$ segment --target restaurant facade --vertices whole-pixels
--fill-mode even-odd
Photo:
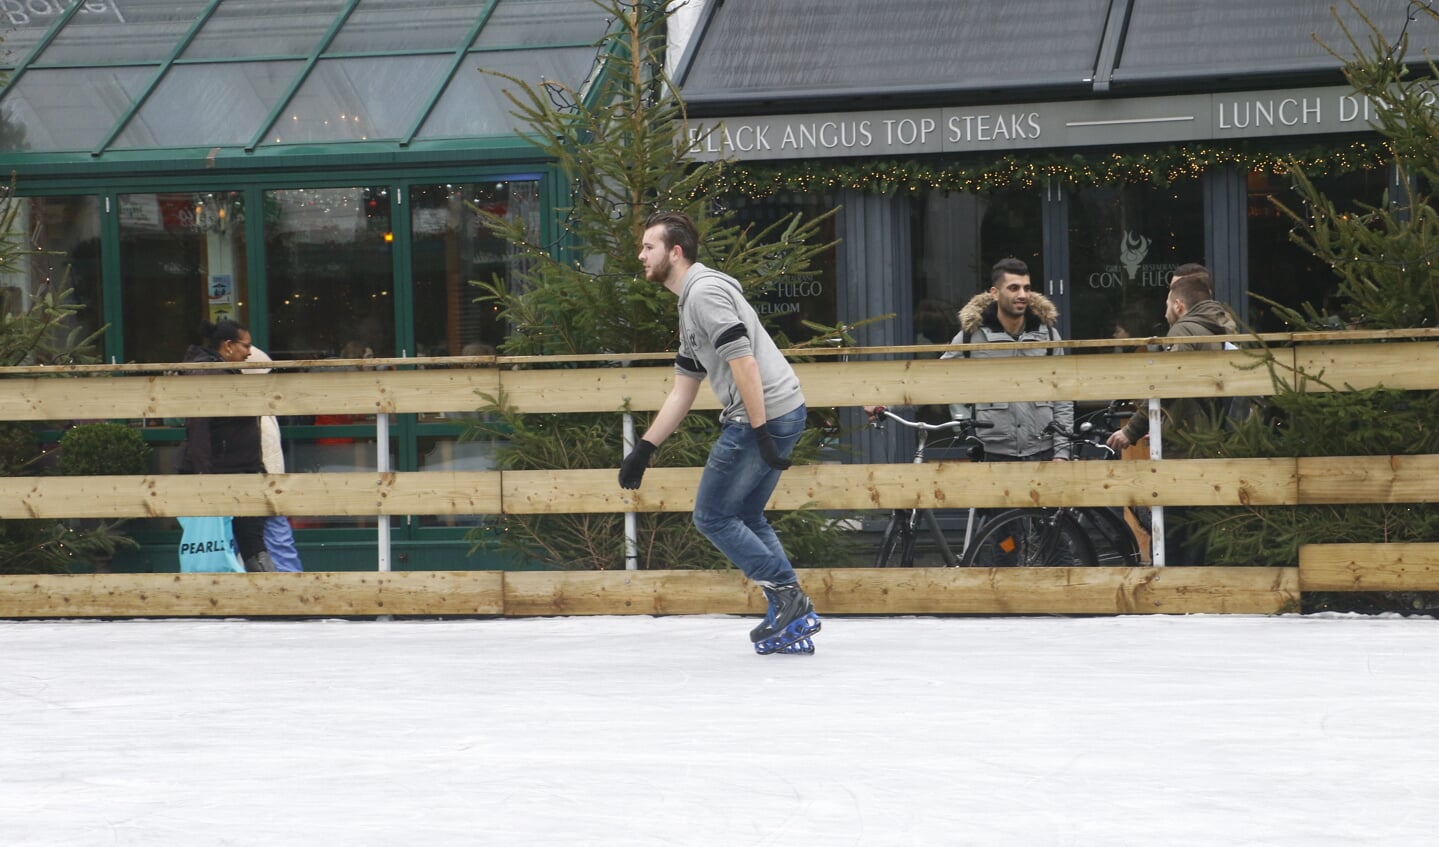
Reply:
[[[1227,0],[1059,0],[990,4],[898,0],[892,3],[731,0],[705,5],[673,73],[687,104],[695,157],[723,160],[741,212],[760,218],[840,207],[831,233],[838,244],[822,275],[803,289],[777,293],[767,309],[828,324],[894,314],[854,332],[864,345],[948,343],[958,330],[957,309],[989,285],[989,268],[1002,257],[1026,261],[1034,286],[1057,303],[1063,338],[1092,339],[1163,334],[1168,277],[1178,265],[1199,261],[1213,270],[1217,295],[1249,330],[1294,330],[1273,308],[1276,303],[1336,319],[1338,278],[1293,240],[1308,212],[1289,171],[1296,166],[1343,211],[1403,201],[1410,189],[1373,126],[1376,105],[1345,84],[1339,60],[1373,37],[1407,46],[1410,65],[1439,39],[1439,23],[1401,3],[1361,0],[1354,7],[1292,0],[1258,4]],[[882,462],[895,446],[861,434],[856,455]]]
[[[695,159],[728,159],[728,208],[759,224],[797,210],[816,215],[840,207],[827,232],[837,241],[816,278],[779,284],[759,306],[791,339],[805,336],[804,319],[829,324],[894,314],[858,331],[865,345],[945,343],[955,334],[957,308],[987,285],[989,265],[1008,255],[1026,260],[1036,285],[1057,302],[1065,338],[1161,333],[1168,272],[1194,260],[1214,268],[1217,293],[1254,330],[1286,329],[1264,300],[1332,309],[1336,280],[1290,240],[1295,224],[1274,201],[1304,212],[1284,167],[1296,160],[1328,195],[1355,209],[1403,189],[1370,122],[1374,106],[1348,89],[1323,42],[1342,50],[1345,36],[1326,3],[1150,0],[1034,0],[1012,3],[709,0],[676,10],[670,73],[687,104]],[[6,86],[0,93],[0,163],[15,173],[21,205],[17,229],[44,251],[0,276],[8,309],[64,278],[88,328],[109,327],[102,340],[106,362],[176,362],[203,320],[235,316],[277,360],[458,355],[500,346],[507,331],[469,281],[507,275],[515,259],[476,222],[473,206],[523,220],[547,243],[557,242],[565,179],[516,134],[501,74],[583,91],[609,20],[588,0],[5,0],[0,6]],[[282,420],[291,472],[374,469],[377,449],[373,418],[320,417]],[[462,422],[407,414],[391,422],[391,467],[402,471],[488,469],[494,445],[459,441]],[[391,519],[395,567],[422,557],[428,567],[496,566],[463,538],[486,517],[405,516]],[[306,564],[320,570],[373,563],[374,519],[295,517]],[[1405,3],[1360,2],[1379,30],[1408,35],[1413,56],[1436,41],[1433,22],[1408,20]],[[167,472],[184,431],[174,421],[143,422]],[[170,543],[172,524],[153,520],[134,527],[151,551]]]

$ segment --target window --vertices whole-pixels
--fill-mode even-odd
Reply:
[[[1298,225],[1276,205],[1275,200],[1299,214],[1306,213],[1303,201],[1286,178],[1260,173],[1248,175],[1249,291],[1303,313],[1303,304],[1308,303],[1321,315],[1336,315],[1339,305],[1336,301],[1339,279],[1326,264],[1290,240],[1289,234]],[[1359,211],[1362,204],[1379,205],[1388,187],[1388,172],[1381,170],[1368,170],[1343,175],[1317,177],[1312,180],[1315,186],[1343,212]],[[1271,306],[1261,300],[1250,298],[1247,320],[1257,332],[1279,332],[1296,330],[1274,313]]]
[[[480,300],[484,292],[474,282],[514,281],[512,275],[522,260],[511,244],[493,235],[484,225],[476,209],[523,223],[532,241],[540,241],[540,182],[534,178],[416,186],[409,192],[416,351],[420,356],[493,355],[506,335],[495,305]],[[423,424],[415,446],[419,471],[477,471],[494,469],[498,445],[494,438],[460,441],[461,426],[477,418],[474,413],[448,414],[420,415]],[[482,524],[482,516],[420,515],[413,517],[419,527],[467,527]],[[483,402],[476,396],[475,408]]]
[[[416,355],[491,355],[506,334],[496,315],[497,306],[477,301],[484,293],[474,282],[490,283],[495,277],[507,279],[519,260],[510,244],[492,235],[472,208],[477,208],[525,223],[533,240],[538,241],[540,221],[539,181],[535,180],[504,180],[492,182],[425,185],[412,188],[408,197],[411,217]]]
[[[754,297],[754,306],[774,332],[782,332],[792,344],[807,340],[815,334],[803,324],[805,320],[830,326],[837,321],[836,297],[838,281],[835,251],[831,248],[816,256],[810,267],[819,273],[812,276],[779,280],[773,288]],[[775,197],[758,199],[733,198],[736,222],[741,226],[752,225],[752,232],[758,232],[789,216],[799,213],[808,220],[828,212],[837,205],[831,196],[824,194],[783,194]],[[822,224],[815,240],[822,243],[833,242],[836,237],[835,220],[832,216]]]
[[[394,286],[390,195],[386,187],[275,189],[265,193],[265,246],[271,355],[276,359],[348,358],[396,356]]]
[[[201,322],[230,318],[248,326],[249,307],[243,194],[239,192],[213,191],[203,192],[127,194],[119,197],[121,288],[125,359],[143,362],[181,362],[189,344],[197,342]]]
[[[1069,229],[1071,258],[1069,312],[1071,337],[1081,339],[1162,335],[1167,331],[1164,316],[1169,274],[1180,264],[1205,261],[1205,238],[1202,185],[1195,180],[1164,187],[1139,185],[1080,189],[1071,196]]]
[[[17,240],[28,252],[20,256],[16,264],[0,271],[0,307],[7,316],[23,313],[31,307],[35,298],[69,289],[65,301],[82,307],[72,320],[85,336],[94,332],[104,324],[101,283],[101,249],[99,203],[95,196],[27,197],[14,199],[14,217],[10,222],[10,237]]]
[[[1025,260],[1035,289],[1042,287],[1044,276],[1042,254],[1041,194],[1032,191],[999,191],[987,194],[929,191],[911,202],[914,316],[913,336],[903,343],[928,344],[948,344],[959,331],[958,312],[973,296],[990,290],[990,269],[997,260],[1010,257]]]

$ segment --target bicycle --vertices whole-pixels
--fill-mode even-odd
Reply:
[[[986,517],[972,540],[964,549],[960,564],[967,567],[1036,566],[1139,566],[1142,562],[1137,540],[1120,507],[1083,507],[1065,506],[1056,508],[1014,508]],[[1116,460],[1119,454],[1105,444],[1110,432],[1087,419],[1073,432],[1060,431],[1051,424],[1049,431],[1069,440],[1074,459]],[[1116,408],[1112,405],[1095,413],[1113,416]]]
[[[913,567],[916,555],[916,544],[919,534],[919,524],[923,522],[944,565],[954,568],[960,564],[959,557],[953,552],[933,511],[929,509],[894,509],[884,530],[876,560],[876,567]],[[924,464],[929,437],[935,433],[952,433],[955,440],[969,447],[972,457],[983,452],[983,445],[977,435],[977,430],[992,427],[992,423],[966,419],[955,419],[937,425],[905,418],[880,405],[871,414],[871,425],[882,429],[886,419],[917,431],[917,443],[912,459],[915,464]],[[974,528],[976,511],[970,508],[966,526],[966,543]],[[898,550],[897,562],[890,563]]]

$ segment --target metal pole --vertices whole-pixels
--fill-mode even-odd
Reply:
[[[1164,520],[1164,508],[1161,504],[1151,507],[1151,560],[1154,567],[1165,567]],[[1149,434],[1149,451],[1151,460],[1158,461],[1162,459],[1162,420],[1160,400],[1152,397],[1148,402]]]
[[[390,472],[389,439],[389,414],[381,413],[376,415],[377,451],[377,471],[382,474]],[[378,535],[377,541],[378,553],[378,571],[383,572],[391,572],[391,527],[389,515],[377,515]]]
[[[625,513],[624,531],[625,535],[625,570],[638,570],[637,519],[636,512],[630,511]],[[632,413],[626,412],[623,415],[623,456],[628,456],[634,448],[636,441],[634,422]]]

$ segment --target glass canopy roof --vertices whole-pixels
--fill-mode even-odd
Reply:
[[[69,0],[0,5],[0,70],[9,80],[0,95],[0,153],[60,153],[232,147],[248,150],[312,143],[392,142],[399,146],[428,140],[508,136],[515,126],[503,91],[513,83],[479,70],[499,71],[534,83],[549,79],[579,89],[595,65],[596,50],[609,25],[603,10],[588,0]]]

